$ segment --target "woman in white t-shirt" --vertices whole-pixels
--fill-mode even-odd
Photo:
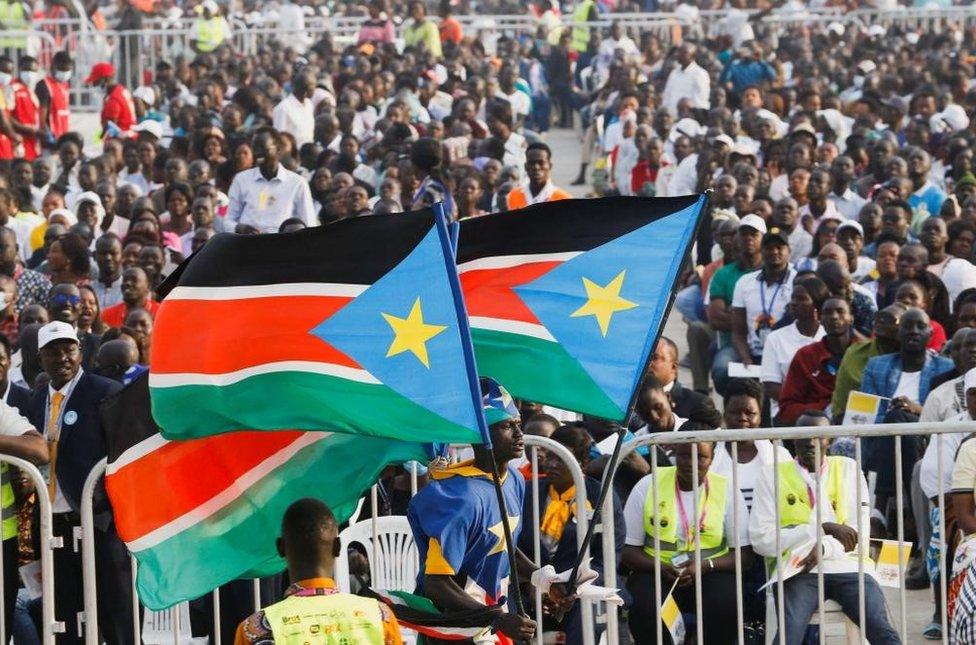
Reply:
[[[830,295],[825,284],[815,276],[800,278],[794,283],[789,307],[795,321],[789,325],[772,331],[767,338],[763,349],[760,378],[764,395],[770,399],[770,417],[775,418],[778,412],[778,402],[780,390],[793,357],[799,349],[821,339],[825,333],[819,322],[818,310]]]

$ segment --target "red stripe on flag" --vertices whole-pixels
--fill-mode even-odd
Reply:
[[[276,296],[270,297],[229,300],[165,300],[155,320],[152,373],[192,373],[221,374],[268,363],[284,361],[306,361],[327,363],[356,368],[360,366],[349,357],[310,332],[352,299],[347,297],[319,296]]]
[[[461,273],[460,279],[469,316],[494,318],[539,324],[538,319],[513,290],[513,288],[535,280],[562,263],[558,261],[527,262],[527,263],[511,267],[496,269],[472,269]]]
[[[130,542],[151,532],[186,514],[230,487],[236,480],[266,459],[288,446],[306,433],[299,431],[272,432],[244,431],[185,441],[170,441],[106,477],[105,485],[112,499],[152,500],[152,503],[115,504],[113,508],[118,534],[123,541]]]

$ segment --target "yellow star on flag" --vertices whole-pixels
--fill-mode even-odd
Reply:
[[[498,541],[492,549],[487,555],[489,556],[494,554],[503,552],[506,548],[505,541],[504,527],[501,521],[488,528],[489,533],[495,535]],[[508,523],[513,535],[520,521],[520,516],[508,516]]]
[[[581,278],[587,295],[587,301],[578,309],[572,313],[570,317],[577,317],[587,315],[595,315],[603,337],[607,335],[610,322],[614,313],[638,307],[637,303],[627,300],[619,295],[625,278],[626,270],[623,270],[605,286],[601,286],[585,277]]]
[[[446,326],[428,324],[424,321],[420,297],[417,297],[407,317],[401,318],[385,313],[381,313],[383,317],[390,326],[395,335],[386,355],[387,358],[394,356],[407,351],[411,351],[425,367],[430,368],[426,344],[430,340],[445,330]]]

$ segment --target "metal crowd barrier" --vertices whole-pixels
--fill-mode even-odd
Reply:
[[[60,537],[54,538],[53,531],[52,505],[47,493],[47,484],[39,469],[28,461],[8,455],[0,455],[0,463],[19,469],[30,479],[34,487],[38,506],[39,526],[38,525],[41,574],[41,644],[54,645],[54,634],[64,632],[64,624],[57,621],[55,617],[54,600],[54,573],[53,552],[54,548],[69,548]],[[5,624],[4,611],[4,594],[0,588],[0,633],[10,633],[11,626]],[[6,582],[3,578],[3,550],[0,548],[0,587]]]
[[[904,542],[904,496],[901,441],[903,436],[930,436],[937,441],[938,504],[940,509],[945,509],[945,491],[943,485],[943,434],[976,432],[976,421],[965,422],[878,424],[854,426],[820,426],[770,429],[722,430],[660,433],[640,438],[621,447],[621,461],[640,446],[656,447],[692,443],[693,493],[697,509],[700,493],[697,457],[699,442],[729,442],[732,447],[732,487],[738,492],[737,442],[741,441],[771,440],[779,447],[784,440],[812,438],[853,438],[855,442],[855,460],[858,472],[863,473],[861,439],[872,437],[894,437],[897,527],[896,531],[898,542]],[[949,640],[946,599],[946,577],[952,573],[946,569],[945,513],[940,511],[938,544],[941,576],[938,584],[941,610],[942,642],[947,644]],[[892,622],[904,642],[915,642],[919,638],[909,638],[905,581],[905,566],[899,554],[899,597],[898,620]],[[742,573],[741,554],[737,551],[735,572],[738,643],[744,644]],[[867,643],[865,632],[864,558],[858,558],[858,592],[859,602],[858,621],[861,643]],[[664,624],[661,619],[662,590],[660,561],[655,560],[657,638],[660,643]],[[784,645],[783,581],[777,581],[777,622],[780,645]],[[858,552],[867,553],[864,530],[870,534],[870,526],[863,526],[862,511],[857,517]],[[824,618],[824,575],[818,566],[818,613]],[[696,568],[695,582],[696,600],[696,615],[701,616],[702,573]],[[779,497],[778,450],[773,450],[774,496]],[[777,545],[776,572],[781,571],[783,566],[779,526],[776,535]],[[604,513],[604,532],[613,534],[613,513]],[[818,544],[823,540],[821,505],[817,503]],[[857,504],[859,509],[869,502],[858,485]],[[695,538],[696,559],[700,559],[701,548],[700,537],[696,531]],[[737,512],[733,516],[733,534],[738,535],[740,519]],[[651,477],[657,477],[656,460],[651,460]],[[703,629],[697,629],[697,644],[703,645]],[[818,492],[821,484],[819,470],[814,477]],[[820,644],[825,643],[825,629],[820,628]],[[658,493],[655,489],[653,503],[657,509]],[[659,551],[660,542],[655,535],[655,550]],[[817,458],[819,462],[821,448],[817,445]],[[778,503],[776,509],[777,525],[779,521]],[[771,642],[772,635],[768,633],[766,642]],[[614,561],[610,560],[606,562],[609,568]]]
[[[95,570],[95,534],[93,500],[95,491],[105,472],[106,462],[103,460],[91,470],[83,488],[81,502],[81,534],[83,569],[84,609],[84,636],[86,645],[100,645],[98,626],[98,594]],[[576,509],[587,509],[585,477],[572,453],[565,447],[548,438],[526,435],[524,439],[529,451],[529,459],[533,474],[538,474],[539,450],[558,456],[571,472],[576,488]],[[609,585],[615,578],[616,551],[614,541],[612,499],[610,495],[600,519],[604,530],[602,544],[605,567],[605,583]],[[541,544],[540,526],[541,522],[540,493],[538,477],[534,476],[527,482],[534,504],[534,511],[530,526],[523,525],[523,530],[533,530],[534,562],[540,564]],[[590,603],[583,603],[581,610],[584,645],[594,645],[594,606]],[[132,589],[134,614],[132,618],[134,642],[141,643],[142,613],[135,588],[136,562],[132,557],[133,585]],[[608,605],[604,619],[607,625],[608,643],[617,643],[618,624],[616,608]],[[214,644],[220,645],[221,622],[219,588],[212,591],[214,607]],[[543,613],[541,592],[535,596],[535,615],[539,628],[536,639],[537,645],[543,645]],[[577,515],[577,546],[582,546],[589,522],[594,518],[585,512]],[[180,631],[191,629],[180,624],[178,608],[173,611],[174,644],[181,643]],[[370,492],[374,538],[378,506],[377,487],[373,486]],[[49,551],[45,551],[49,561],[44,573],[44,583],[53,585],[53,567]],[[45,496],[39,495],[42,500],[42,519],[46,503],[47,536],[51,531],[50,504]],[[52,601],[45,604],[45,612],[49,611],[51,620],[46,622],[52,626],[54,614],[53,591],[44,595]],[[259,581],[254,579],[254,603],[255,611],[261,608]],[[417,493],[417,472],[415,467],[410,470],[411,494]],[[39,491],[47,487],[38,471]],[[2,631],[2,596],[0,596],[0,631]],[[3,458],[5,462],[27,463],[11,458]],[[52,641],[45,640],[43,645],[51,645]],[[268,541],[277,536],[267,536]]]

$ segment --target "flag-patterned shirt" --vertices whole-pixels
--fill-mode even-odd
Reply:
[[[235,637],[234,645],[272,645],[274,641],[272,629],[263,610],[251,615],[238,626]],[[294,596],[306,596],[329,595],[339,593],[335,583],[331,578],[312,578],[293,583],[285,592],[285,597]],[[384,636],[384,645],[403,645],[397,621],[386,604],[378,602],[383,622]]]
[[[431,471],[432,481],[412,499],[408,511],[408,517],[418,549],[421,563],[417,592],[423,594],[424,574],[457,576],[461,587],[470,595],[486,605],[496,604],[507,593],[510,565],[504,541],[504,530],[491,475],[476,467],[472,460],[438,471]],[[521,526],[520,517],[525,489],[525,481],[516,468],[510,465],[501,480],[513,540],[517,543]]]

